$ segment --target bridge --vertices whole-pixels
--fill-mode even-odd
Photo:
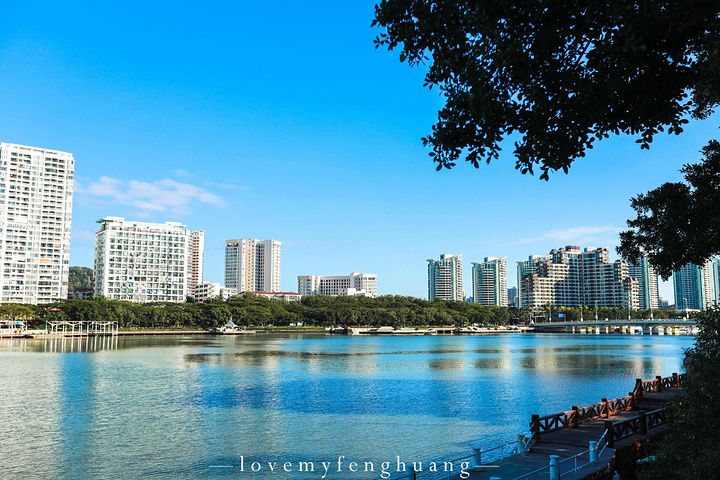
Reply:
[[[532,415],[529,433],[518,435],[517,441],[488,448],[474,447],[473,453],[462,458],[436,462],[441,466],[436,472],[426,470],[416,470],[418,462],[408,465],[407,473],[393,479],[422,480],[458,479],[487,480],[585,480],[610,477],[614,471],[631,471],[636,464],[639,445],[665,431],[672,420],[664,408],[665,401],[681,392],[681,387],[687,376],[674,373],[669,377],[646,380],[637,379],[635,387],[627,396],[610,400],[604,397],[599,403],[582,407],[574,406],[569,410],[545,416]]]
[[[661,320],[643,319],[629,320],[596,320],[565,322],[557,322],[537,323],[532,326],[537,331],[571,333],[626,333],[661,334],[667,334],[674,335],[691,333],[698,327],[698,323],[691,319],[665,319]]]

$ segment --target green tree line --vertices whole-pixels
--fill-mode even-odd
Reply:
[[[554,321],[575,321],[580,319],[580,310],[576,308],[547,308],[533,311],[526,309],[486,306],[468,302],[436,300],[428,301],[412,297],[387,295],[378,298],[316,295],[303,297],[299,302],[282,301],[251,294],[246,294],[224,301],[216,298],[204,303],[138,303],[108,299],[101,297],[90,300],[64,300],[52,304],[37,306],[10,304],[0,304],[0,317],[31,320],[38,327],[48,321],[117,321],[120,328],[161,328],[186,327],[207,329],[222,325],[232,319],[236,324],[244,326],[287,326],[300,323],[310,326],[383,326],[406,327],[429,326],[505,325],[515,320],[525,324],[531,320],[540,323],[548,320],[551,314]],[[597,309],[599,319],[627,319],[627,310],[602,307]],[[674,310],[653,310],[654,318],[665,318],[677,315]],[[632,310],[631,318],[650,318],[650,311]],[[584,320],[594,319],[595,309],[583,308]]]

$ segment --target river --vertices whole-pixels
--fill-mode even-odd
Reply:
[[[508,334],[477,336],[391,337],[369,336],[276,335],[232,337],[192,336],[0,340],[0,462],[3,479],[38,478],[78,479],[113,478],[343,478],[372,479],[385,478],[381,465],[386,461],[390,472],[399,458],[407,462],[463,456],[474,446],[510,440],[527,429],[531,413],[546,414],[625,395],[633,388],[635,378],[647,379],[680,371],[683,350],[693,345],[693,336]],[[315,473],[300,473],[301,462],[314,462]],[[354,474],[347,470],[353,460],[359,464]]]

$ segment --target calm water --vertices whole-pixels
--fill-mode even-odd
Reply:
[[[334,462],[325,478],[381,479],[379,467],[382,461],[414,461],[463,456],[475,444],[514,439],[515,434],[526,431],[531,413],[547,414],[627,394],[634,387],[634,380],[679,372],[683,349],[692,346],[693,337],[633,335],[504,335],[491,336],[395,338],[391,337],[284,335],[241,337],[157,337],[101,339],[0,340],[0,478],[98,478],[322,478],[321,461]],[[347,461],[377,461],[375,473],[337,474],[337,458],[343,454]],[[271,474],[267,462],[291,462],[292,473]],[[297,473],[299,461],[318,462],[315,474]],[[263,467],[256,473],[250,472],[252,461]]]

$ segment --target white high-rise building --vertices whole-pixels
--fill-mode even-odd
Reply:
[[[654,268],[649,262],[647,256],[643,256],[639,258],[638,265],[629,264],[629,275],[638,281],[639,297],[639,307],[642,309],[659,309],[658,276]]]
[[[225,275],[225,287],[236,289],[239,293],[256,291],[269,292],[281,292],[281,242],[274,240],[240,239],[226,240]]]
[[[428,259],[428,299],[431,300],[437,298],[445,300],[453,300],[462,301],[464,296],[462,277],[462,254],[455,255],[447,254],[440,254],[440,260]]]
[[[720,305],[720,258],[716,258],[712,260],[712,277],[714,289],[713,303],[716,305]]]
[[[372,274],[356,273],[354,272],[347,276],[320,276],[312,275],[298,276],[298,294],[302,296],[308,295],[321,294],[333,296],[342,296],[340,295],[377,297],[377,274]]]
[[[542,308],[549,305],[570,307],[589,306],[601,306],[637,309],[639,305],[638,281],[629,275],[628,263],[618,260],[610,263],[608,248],[588,248],[582,249],[578,246],[567,246],[559,249],[554,249],[546,256],[531,256],[528,261],[518,262],[518,277],[521,307]]]
[[[139,302],[184,302],[189,294],[188,264],[191,257],[191,232],[184,229],[185,225],[176,222],[154,223],[127,221],[122,217],[112,217],[108,216],[97,221],[101,225],[95,237],[95,294],[111,299]]]
[[[522,288],[522,279],[529,275],[533,275],[536,273],[536,269],[539,263],[551,260],[552,256],[548,255],[541,256],[539,255],[530,255],[526,261],[518,261],[517,272],[518,289],[517,290],[517,307],[526,307],[533,303],[528,297],[528,292]]]
[[[507,268],[506,263],[507,257],[486,257],[483,263],[472,262],[473,301],[482,305],[495,306],[508,306],[507,283]]]
[[[683,266],[680,270],[673,273],[673,278],[675,298],[675,306],[676,310],[704,310],[713,305],[715,290],[713,279],[713,270],[712,263],[709,261],[701,266],[695,264],[689,263]]]
[[[204,230],[192,230],[190,233],[190,249],[188,265],[188,294],[193,297],[196,297],[196,286],[203,282],[204,258]]]
[[[43,304],[67,298],[74,172],[73,154],[52,150],[0,142],[0,255],[3,259],[0,263],[0,302]]]

